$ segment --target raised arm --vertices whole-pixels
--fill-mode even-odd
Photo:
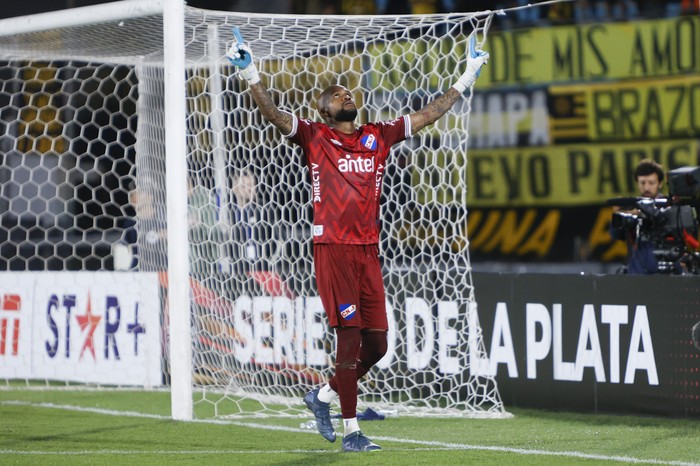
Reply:
[[[293,125],[293,115],[287,112],[282,111],[277,107],[268,91],[262,83],[258,82],[249,86],[254,99],[263,116],[281,131],[282,135],[290,135]]]
[[[286,112],[281,111],[274,102],[270,94],[260,80],[259,74],[256,66],[253,60],[252,50],[246,45],[238,28],[234,26],[233,31],[235,39],[233,43],[226,53],[226,55],[230,62],[239,69],[239,76],[249,83],[252,95],[263,116],[282,132],[282,134],[287,135],[292,131],[293,125],[293,116]]]
[[[420,110],[409,115],[412,132],[415,134],[423,128],[432,124],[444,115],[462,95],[465,91],[473,85],[480,73],[482,66],[488,61],[489,53],[476,49],[476,40],[473,35],[470,39],[466,70],[452,87],[439,97],[433,100]]]

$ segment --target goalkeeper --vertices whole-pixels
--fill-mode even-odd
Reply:
[[[336,332],[335,374],[325,386],[313,390],[304,396],[304,402],[315,416],[319,433],[328,441],[335,442],[336,436],[330,417],[330,401],[339,396],[344,429],[342,447],[344,451],[372,451],[382,449],[360,432],[356,416],[358,389],[357,381],[386,354],[388,325],[385,304],[385,295],[378,250],[381,183],[390,148],[438,120],[450,109],[475,82],[489,54],[477,49],[474,37],[470,39],[465,71],[447,91],[416,112],[388,121],[359,125],[355,123],[358,112],[351,91],[340,85],[331,85],[318,96],[316,107],[324,123],[303,119],[278,108],[262,82],[249,47],[244,41],[238,29],[233,27],[235,39],[226,56],[239,70],[238,76],[248,82],[253,97],[261,113],[288,139],[303,149],[312,184],[314,267],[318,291],[330,325]]]

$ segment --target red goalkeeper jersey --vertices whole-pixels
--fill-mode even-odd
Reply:
[[[365,124],[349,135],[336,131],[325,124],[295,117],[292,131],[287,137],[304,150],[311,180],[314,211],[313,237],[315,243],[350,244],[374,244],[379,242],[379,215],[382,181],[387,159],[391,146],[411,136],[410,119],[406,116],[391,121]]]

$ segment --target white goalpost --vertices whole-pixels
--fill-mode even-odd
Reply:
[[[300,154],[257,111],[245,83],[239,82],[224,55],[236,25],[254,51],[262,78],[280,107],[314,120],[314,99],[328,84],[339,83],[351,89],[360,109],[359,122],[387,120],[418,109],[449,88],[464,67],[470,35],[484,45],[494,12],[393,16],[290,16],[211,11],[187,7],[179,0],[128,0],[114,3],[0,21],[0,153],[3,157],[0,234],[3,240],[0,274],[22,283],[22,273],[34,273],[32,305],[41,308],[63,281],[75,288],[88,281],[87,316],[96,315],[93,370],[115,371],[114,366],[99,365],[100,357],[124,365],[124,346],[138,353],[138,336],[156,326],[163,357],[159,384],[170,387],[173,418],[187,420],[196,415],[239,416],[308,416],[300,397],[332,374],[332,340],[314,284],[311,248],[311,179]],[[360,405],[415,415],[507,417],[481,337],[468,251],[466,185],[468,123],[471,96],[466,96],[439,122],[393,149],[384,177],[381,245],[390,324],[388,353],[360,384]],[[70,300],[58,323],[17,342],[16,364],[1,370],[0,379],[37,379],[95,383],[70,372],[86,360],[66,359],[60,370],[18,370],[55,335],[56,348],[87,347],[86,325],[72,309],[84,309]],[[114,304],[110,285],[130,276],[122,291],[134,290],[133,313]],[[149,296],[159,303],[151,312],[150,329],[136,324]],[[124,377],[121,384],[105,377],[102,386],[147,385]],[[95,289],[104,290],[105,309],[90,304]],[[11,319],[16,306],[1,302],[0,319]],[[0,334],[0,359],[3,355],[9,332]],[[156,287],[135,292],[146,280]],[[33,346],[23,361],[22,346]],[[44,325],[34,317],[32,327]],[[8,287],[2,296],[14,296]]]

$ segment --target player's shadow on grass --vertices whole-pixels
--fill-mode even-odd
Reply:
[[[138,423],[112,425],[99,428],[88,428],[80,430],[65,430],[53,435],[29,436],[24,436],[21,440],[32,442],[45,442],[65,440],[70,440],[73,442],[79,442],[81,437],[87,436],[85,439],[86,442],[94,443],[94,440],[88,437],[99,434],[137,429],[151,428],[152,423],[136,422]],[[134,446],[133,438],[123,438],[119,437],[112,439],[117,443],[127,443],[132,450]],[[160,421],[156,421],[156,426],[169,424],[174,421],[169,420],[164,420]],[[175,445],[180,445],[176,441]]]

